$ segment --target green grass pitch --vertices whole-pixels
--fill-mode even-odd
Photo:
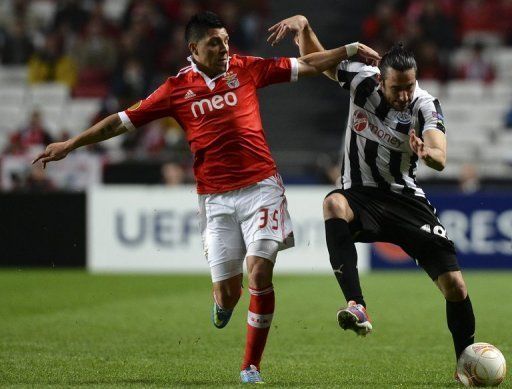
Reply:
[[[211,286],[209,276],[164,275],[160,276],[124,275],[91,275],[81,271],[0,270],[0,386],[35,387],[93,386],[98,387],[238,387],[239,366],[243,352],[248,295],[245,291],[229,326],[222,330],[215,329],[210,322]],[[262,374],[268,386],[283,387],[379,388],[384,387],[458,387],[453,380],[454,362],[451,337],[446,327],[444,301],[425,273],[415,272],[377,272],[361,277],[375,332],[364,339],[338,329],[334,315],[342,300],[334,276],[325,275],[276,276],[275,280],[276,296],[276,312],[262,366]],[[466,272],[465,276],[477,317],[477,340],[495,343],[512,365],[512,272]],[[510,373],[501,387],[512,387]]]

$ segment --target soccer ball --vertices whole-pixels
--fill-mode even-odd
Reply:
[[[477,386],[481,387],[490,386],[498,386],[504,380],[506,373],[506,362],[502,353],[494,346],[488,343],[475,343],[469,346],[464,350],[459,358],[457,365],[457,375],[460,381],[466,386]]]

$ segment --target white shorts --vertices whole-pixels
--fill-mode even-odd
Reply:
[[[253,185],[237,190],[216,194],[199,195],[199,217],[205,255],[212,271],[212,280],[215,282],[235,276],[243,272],[243,264],[249,244],[258,240],[267,239],[279,242],[279,251],[294,246],[291,220],[287,208],[286,198],[284,194],[285,190],[280,176],[276,174]],[[233,267],[233,261],[238,261],[238,265]]]

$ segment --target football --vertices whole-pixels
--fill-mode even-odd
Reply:
[[[493,386],[498,386],[504,380],[506,373],[506,362],[502,353],[494,346],[488,343],[481,342],[472,344],[465,349],[459,358],[457,365],[457,375],[459,380],[466,386],[476,386],[480,387]]]

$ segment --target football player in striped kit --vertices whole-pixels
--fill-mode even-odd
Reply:
[[[436,215],[435,210],[416,181],[416,170],[420,160],[434,170],[442,171],[446,163],[446,143],[444,119],[439,101],[419,86],[416,79],[417,69],[415,57],[399,43],[383,55],[379,64],[346,60],[324,73],[350,92],[350,106],[342,167],[342,187],[326,195],[323,206],[327,244],[333,270],[347,302],[337,313],[338,324],[344,329],[350,329],[363,336],[373,330],[358,277],[357,256],[354,242],[369,242],[382,241],[397,244],[424,269],[445,297],[447,322],[453,338],[457,359],[466,347],[474,342],[475,320],[471,303],[457,260],[454,246]],[[276,44],[289,32],[293,33],[302,55],[324,50],[305,17],[299,15],[283,20],[270,28],[269,43]],[[357,43],[352,49],[357,52]]]

